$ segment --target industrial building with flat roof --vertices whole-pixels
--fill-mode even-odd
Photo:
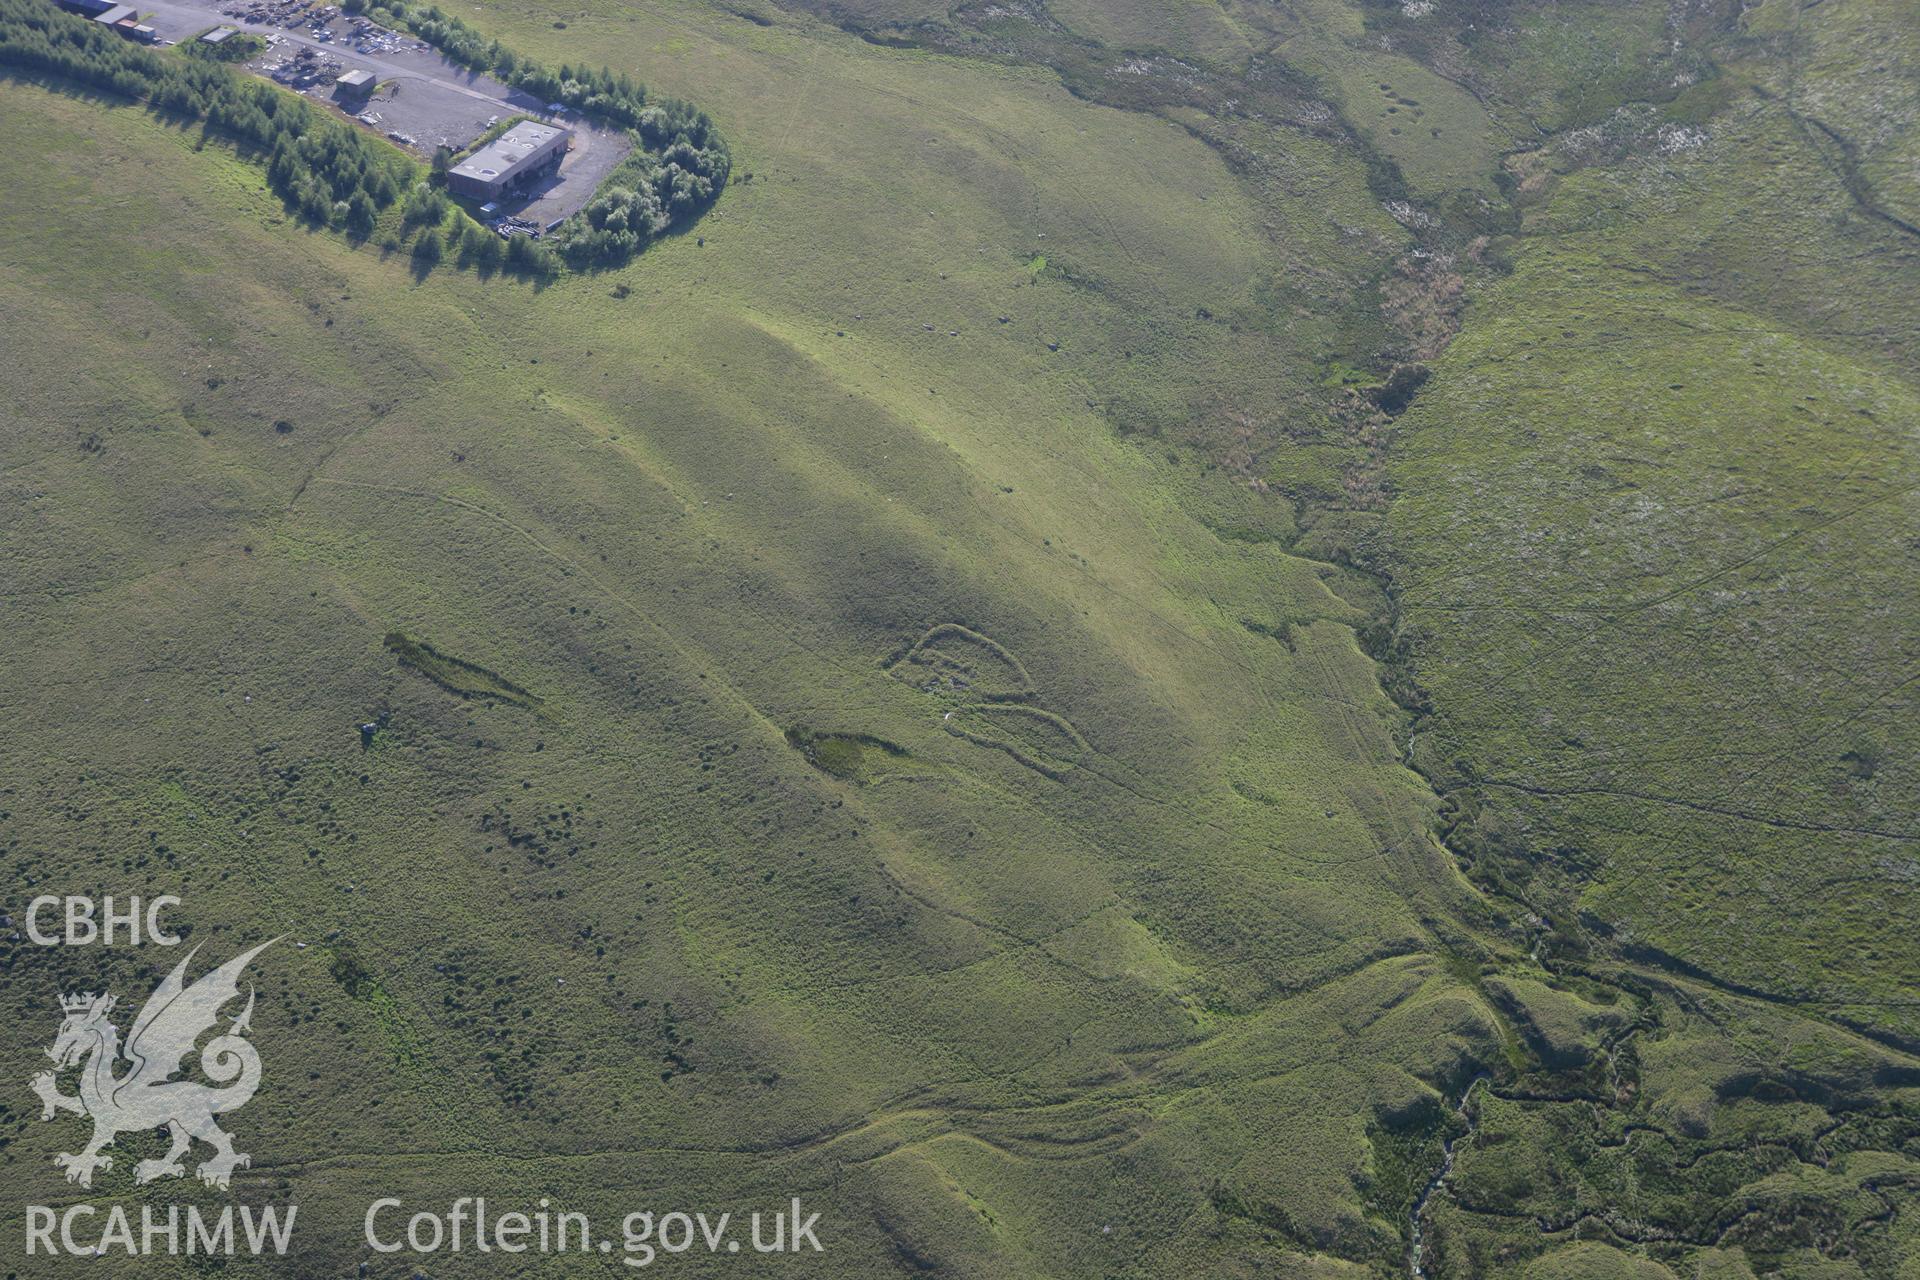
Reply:
[[[156,32],[151,26],[141,23],[137,11],[132,6],[111,0],[59,0],[61,7],[91,19],[129,38],[151,44],[156,38]]]
[[[489,201],[497,200],[510,193],[521,190],[558,169],[569,145],[570,130],[555,126],[524,120],[448,170],[448,187],[454,194]]]

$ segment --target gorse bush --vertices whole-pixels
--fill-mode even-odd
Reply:
[[[100,26],[57,10],[45,0],[0,0],[0,65],[60,76],[123,96],[147,101],[157,110],[202,121],[211,130],[266,152],[269,185],[302,219],[364,236],[372,231],[378,212],[388,207],[411,185],[416,168],[403,156],[267,84],[242,76],[213,60],[175,57],[131,43]]]

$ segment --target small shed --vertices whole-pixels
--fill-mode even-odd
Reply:
[[[363,69],[354,69],[341,74],[335,82],[337,87],[343,94],[358,95],[371,92],[375,83],[375,76],[371,71]]]
[[[238,33],[236,28],[221,26],[208,31],[199,37],[200,42],[209,45],[220,45]]]

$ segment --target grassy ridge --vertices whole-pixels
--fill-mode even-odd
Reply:
[[[1283,525],[1254,492],[1119,439],[1086,403],[1086,369],[1123,367],[1121,341],[1196,399],[1229,367],[1252,388],[1273,375],[1254,342],[1189,363],[1186,338],[1245,299],[1267,239],[1216,158],[1176,130],[1082,105],[1041,81],[1004,81],[982,118],[937,125],[976,170],[956,184],[950,154],[920,160],[932,112],[853,111],[869,163],[787,195],[821,137],[782,128],[791,100],[720,67],[763,154],[720,203],[707,247],[670,240],[620,277],[526,289],[440,273],[421,285],[376,255],[292,234],[255,170],[133,114],[8,85],[8,145],[78,209],[43,255],[8,269],[4,306],[41,317],[22,345],[15,451],[51,504],[7,529],[9,593],[57,580],[44,649],[8,670],[9,697],[37,697],[83,636],[94,655],[81,700],[136,708],[112,734],[55,733],[92,715],[77,707],[9,729],[8,758],[48,760],[8,810],[22,876],[179,882],[208,945],[287,928],[308,944],[271,977],[270,1081],[242,1128],[262,1178],[291,1178],[316,1250],[299,1265],[352,1267],[368,1180],[420,1197],[552,1195],[587,1208],[799,1194],[826,1207],[833,1248],[818,1274],[894,1274],[905,1250],[986,1273],[1200,1272],[1266,1244],[1272,1228],[1213,1206],[1284,1204],[1297,1248],[1390,1258],[1398,1238],[1355,1190],[1376,1108],[1409,1106],[1492,1034],[1474,1000],[1423,955],[1426,919],[1462,890],[1426,842],[1423,788],[1391,761],[1390,715],[1320,564],[1208,528]],[[947,707],[885,664],[947,623],[988,638],[1091,749],[1060,781],[943,728]],[[786,34],[832,68],[768,57],[790,91],[832,82],[862,105],[953,100],[978,72],[927,66],[838,37]],[[448,693],[382,651],[397,630],[538,693],[542,712]],[[790,724],[910,751],[913,776],[843,783],[784,742]],[[169,198],[169,219],[97,200],[135,154]],[[6,1182],[27,1192],[65,1134],[28,1125],[7,1149]],[[1036,195],[1055,251],[1103,288],[1028,273]],[[104,291],[86,266],[106,236],[134,246],[135,289]],[[129,335],[110,376],[75,369],[65,352],[81,332]],[[17,955],[22,1001],[102,973]],[[824,239],[836,208],[947,208],[933,229],[873,217]],[[1338,1028],[1356,1007],[1382,1016],[1365,1054]],[[1294,652],[1241,624],[1296,618]],[[46,1028],[24,1005],[13,1034],[25,1053]],[[1304,1073],[1276,1091],[1260,1063]],[[171,636],[163,675],[144,655]]]
[[[19,316],[0,584],[39,640],[0,673],[7,758],[31,762],[0,822],[21,881],[177,888],[215,950],[288,928],[307,944],[270,975],[257,1024],[273,1084],[243,1117],[258,1194],[298,1194],[310,1268],[350,1269],[367,1193],[558,1200],[590,1211],[808,1198],[832,1250],[799,1275],[1401,1274],[1409,1211],[1448,1141],[1458,1177],[1429,1204],[1429,1275],[1900,1274],[1911,1248],[1912,1059],[1898,1046],[1902,935],[1836,891],[1803,917],[1810,873],[1876,867],[1845,840],[1716,848],[1724,825],[1631,796],[1539,796],[1515,787],[1592,763],[1718,783],[1712,740],[1732,721],[1789,736],[1823,686],[1722,707],[1728,643],[1763,674],[1847,673],[1898,652],[1899,534],[1800,513],[1807,492],[1901,502],[1832,446],[1893,450],[1910,403],[1895,360],[1911,317],[1886,239],[1799,253],[1879,219],[1773,97],[1678,92],[1655,6],[1512,7],[1516,33],[1479,49],[1390,5],[1289,10],[1074,6],[1072,38],[870,4],[868,41],[789,15],[688,6],[483,9],[480,28],[557,66],[583,49],[711,105],[740,165],[699,244],[672,238],[617,275],[526,286],[430,275],[292,231],[255,170],[137,115],[3,85],[0,143],[74,214],[54,227],[0,207],[0,231],[48,246],[0,270],[0,313]],[[1861,637],[1850,652],[1765,580],[1714,578],[1715,615],[1604,632],[1633,642],[1532,683],[1488,679],[1503,659],[1578,643],[1636,573],[1656,595],[1811,526],[1784,546]],[[139,957],[13,953],[16,1051],[44,1044],[52,993],[141,978]],[[1911,758],[1899,736],[1763,811],[1853,826]],[[396,631],[539,694],[540,711],[420,678],[381,646]],[[0,1179],[32,1198],[69,1135],[14,1115]],[[1646,54],[1606,73],[1562,64],[1565,21]],[[1257,118],[1209,94],[1278,49]],[[1350,561],[1391,550],[1405,646],[1396,656],[1381,586]],[[1448,606],[1460,588],[1538,607],[1490,626]],[[1441,800],[1404,751],[1442,788],[1473,888],[1434,838]],[[1857,960],[1780,927],[1808,917],[1845,930]],[[1420,720],[1388,701],[1369,651],[1402,660],[1398,685]],[[1502,161],[1529,113],[1565,135]],[[162,200],[113,203],[136,157]],[[1697,927],[1737,898],[1743,935]],[[1414,108],[1448,146],[1401,141]],[[1389,368],[1440,351],[1427,381]],[[1118,49],[1143,29],[1177,47]]]

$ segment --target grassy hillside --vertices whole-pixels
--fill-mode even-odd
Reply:
[[[1072,6],[993,14],[874,3],[826,11],[590,3],[478,7],[480,30],[554,66],[586,56],[708,109],[732,148],[732,180],[694,235],[668,236],[627,268],[533,285],[416,265],[296,224],[249,159],[143,112],[16,79],[0,83],[0,203],[0,316],[7,317],[0,586],[18,640],[0,667],[0,830],[17,893],[171,891],[211,957],[284,933],[259,964],[265,1089],[232,1126],[255,1157],[240,1198],[298,1200],[303,1254],[264,1273],[412,1275],[357,1243],[368,1199],[554,1201],[612,1223],[631,1208],[818,1208],[826,1254],[778,1263],[796,1275],[1100,1276],[1399,1274],[1420,1204],[1425,1275],[1906,1274],[1912,1265],[1911,778],[1912,240],[1899,226],[1909,117],[1878,80],[1846,90],[1868,47],[1901,67],[1908,27],[1863,4],[1666,16],[1667,5],[1476,6],[1429,21],[1391,4]],[[53,1038],[60,992],[152,983],[156,954],[4,946],[10,1054],[25,1065]],[[49,1162],[79,1139],[22,1091],[0,1116],[0,1185],[24,1204],[79,1198]],[[127,1168],[164,1144],[129,1134],[92,1195],[160,1203],[218,1192],[132,1185]],[[754,1274],[754,1263],[685,1256],[683,1271]],[[487,1275],[488,1260],[440,1256],[429,1275]],[[546,1275],[607,1274],[591,1257],[551,1259]]]
[[[1397,1237],[1356,1191],[1377,1112],[1410,1106],[1492,1041],[1489,1016],[1431,956],[1466,890],[1429,838],[1430,795],[1394,758],[1391,709],[1355,641],[1342,570],[1286,554],[1287,511],[1177,449],[1118,440],[1097,409],[1103,371],[1134,363],[1173,402],[1280,397],[1313,371],[1258,359],[1270,340],[1195,315],[1249,312],[1270,235],[1215,155],[1171,126],[1076,102],[1046,78],[957,68],[799,34],[788,94],[735,99],[744,170],[705,237],[666,242],[630,271],[535,288],[431,274],[289,224],[251,166],[137,112],[8,85],[7,148],[71,214],[54,225],[11,205],[5,309],[34,317],[14,364],[6,594],[35,642],[8,664],[8,758],[36,763],[10,786],[6,835],[21,882],[178,887],[210,948],[287,932],[270,983],[270,1089],[246,1114],[256,1185],[297,1195],[319,1266],[349,1268],[368,1182],[417,1198],[488,1188],[596,1209],[802,1195],[828,1211],[823,1275],[892,1274],[911,1255],[979,1274],[1093,1274],[1121,1264],[1198,1273],[1266,1243],[1282,1205],[1293,1245],[1391,1257]],[[898,678],[903,654],[948,623],[990,639],[1031,681],[1018,705]],[[40,1010],[62,984],[100,983],[95,956],[16,954],[19,1052],[52,1036]],[[828,171],[790,96],[830,86],[873,129],[835,142],[860,162]],[[884,743],[886,767],[843,779],[785,739],[794,726]],[[36,1195],[64,1135],[16,1110],[6,1181]],[[940,121],[933,104],[967,93],[994,115]],[[137,156],[152,195],[116,195]],[[876,108],[923,100],[906,130]],[[1373,1021],[1368,1054],[1339,1031]],[[152,963],[116,955],[120,985]]]
[[[1916,1253],[1900,1222],[1909,1202],[1878,1189],[1909,1180],[1916,1058],[1913,719],[1916,476],[1915,292],[1920,244],[1866,155],[1903,154],[1918,122],[1889,95],[1916,28],[1898,6],[1772,4],[1691,30],[1681,93],[1618,105],[1505,159],[1520,234],[1502,248],[1510,271],[1477,290],[1467,323],[1394,433],[1387,543],[1401,622],[1399,659],[1423,695],[1413,758],[1449,799],[1449,841],[1478,883],[1526,908],[1534,955],[1619,993],[1612,1029],[1518,991],[1509,1000],[1542,1060],[1595,1061],[1594,1045],[1617,1045],[1588,1083],[1488,1102],[1435,1227],[1452,1264],[1487,1269],[1582,1232],[1691,1273],[1694,1267],[1901,1275]],[[1488,84],[1512,84],[1525,64],[1504,54],[1481,65]],[[1579,1261],[1608,1275],[1632,1270],[1612,1253]]]
[[[1436,707],[1419,758],[1461,790],[1481,869],[1555,917],[1613,937],[1626,954],[1667,955],[1736,987],[1794,1001],[1910,1049],[1920,1045],[1906,995],[1917,972],[1906,883],[1912,850],[1911,600],[1920,575],[1911,538],[1916,471],[1913,286],[1920,268],[1920,238],[1879,216],[1829,163],[1809,109],[1841,120],[1858,107],[1849,85],[1815,81],[1801,60],[1866,18],[1835,4],[1758,39],[1759,18],[1721,39],[1711,115],[1684,99],[1661,112],[1619,112],[1601,126],[1510,161],[1525,183],[1526,228],[1509,277],[1487,291],[1402,429],[1392,474],[1406,495],[1391,516],[1418,673]],[[1910,30],[1884,27],[1896,50]]]

